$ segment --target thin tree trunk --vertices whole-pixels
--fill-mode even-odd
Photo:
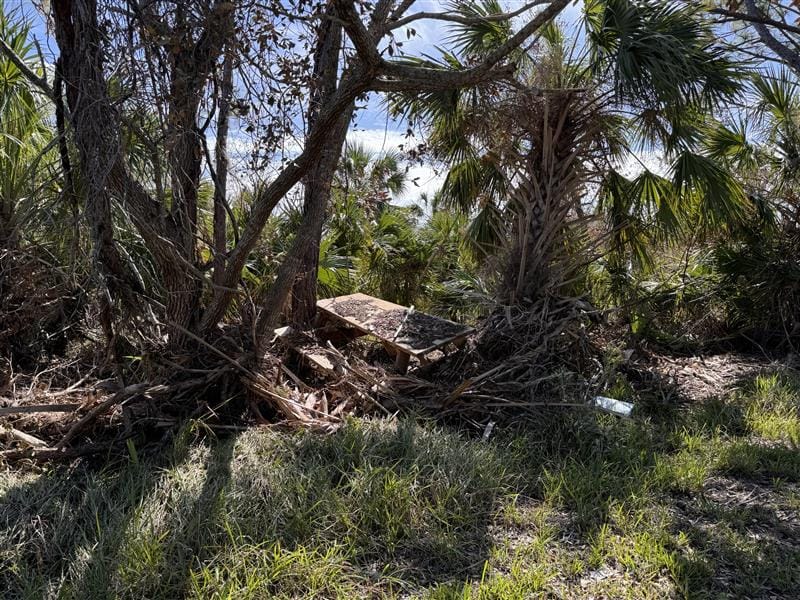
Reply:
[[[321,237],[327,210],[330,204],[332,183],[349,127],[350,114],[342,116],[343,124],[339,125],[336,131],[331,132],[330,146],[324,150],[317,165],[310,174],[305,185],[304,216],[308,223],[308,236],[304,241],[305,247],[301,250],[299,271],[292,289],[292,322],[301,327],[309,326],[316,313],[317,283]]]
[[[291,247],[280,267],[275,281],[270,287],[262,304],[264,309],[259,318],[256,329],[259,342],[269,330],[275,327],[291,290],[299,274],[302,273],[313,278],[313,292],[316,293],[316,269],[310,274],[308,261],[311,256],[318,257],[320,236],[326,214],[330,188],[330,187],[317,186],[314,194],[306,197],[310,201],[306,208],[305,214]],[[323,157],[328,153],[326,158],[320,158],[320,163],[331,161],[330,154],[334,154],[337,160],[345,136],[349,127],[351,111],[345,111],[340,117],[338,122],[330,133],[330,147],[323,152]],[[315,307],[315,294],[312,301]],[[337,146],[338,140],[342,140]]]
[[[164,281],[167,292],[166,307],[167,319],[177,327],[170,339],[173,344],[180,345],[184,337],[180,329],[196,330],[201,313],[202,279],[199,274],[196,244],[197,232],[198,194],[202,169],[204,141],[197,123],[199,109],[204,87],[233,31],[233,4],[221,0],[217,0],[209,10],[207,27],[195,42],[189,27],[184,22],[184,8],[178,3],[175,31],[184,37],[184,43],[174,48],[171,54],[170,99],[167,138],[172,174],[172,204],[167,221],[171,239],[177,244],[184,265],[178,265]]]
[[[307,236],[303,238],[304,247],[298,250],[300,267],[292,289],[292,322],[300,327],[308,327],[316,314],[317,285],[320,245],[326,210],[330,203],[331,186],[346,138],[347,131],[354,108],[352,104],[332,132],[316,164],[307,175],[304,182],[304,216],[308,227]],[[322,21],[314,63],[315,88],[309,107],[308,121],[311,127],[315,124],[321,109],[335,93],[339,66],[339,53],[342,41],[342,26],[330,18]],[[334,12],[332,3],[327,12]]]
[[[213,282],[221,286],[224,277],[225,261],[225,256],[227,249],[226,221],[227,179],[229,164],[227,149],[227,141],[229,126],[230,105],[233,89],[233,51],[230,45],[226,46],[220,90],[215,150],[215,181],[213,215],[213,241],[214,263]]]
[[[64,193],[71,209],[73,222],[73,237],[72,242],[73,262],[77,263],[80,244],[80,212],[79,199],[75,187],[66,134],[66,124],[63,91],[63,77],[61,59],[58,59],[55,64],[55,70],[53,87],[55,110],[55,115],[59,154],[65,185]]]

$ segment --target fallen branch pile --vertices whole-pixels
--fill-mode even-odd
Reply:
[[[211,385],[230,372],[231,368],[223,367],[205,373],[200,376],[169,384],[138,383],[120,387],[114,379],[94,380],[88,375],[69,387],[55,390],[51,388],[52,382],[42,382],[41,373],[33,376],[14,375],[9,378],[5,395],[0,397],[0,436],[6,440],[5,448],[0,451],[0,458],[11,460],[26,458],[46,460],[68,458],[109,451],[137,433],[143,424],[164,428],[179,424],[177,416],[170,418],[169,407],[177,405],[201,388]]]
[[[438,417],[457,416],[477,425],[500,419],[504,412],[512,414],[549,407],[586,407],[601,381],[586,376],[584,339],[567,325],[576,322],[575,305],[567,301],[554,302],[531,311],[505,309],[489,318],[485,329],[464,349],[452,351],[429,364],[419,364],[407,374],[396,373],[390,365],[369,362],[364,341],[338,349],[329,341],[314,340],[314,358],[324,357],[324,369],[309,367],[295,349],[275,341],[258,362],[214,348],[202,368],[184,368],[161,382],[119,385],[116,379],[94,380],[85,375],[72,385],[58,390],[42,381],[41,374],[33,377],[13,376],[6,394],[0,398],[0,423],[4,441],[0,456],[6,460],[70,458],[114,449],[146,428],[164,433],[189,419],[202,419],[208,428],[222,430],[252,425],[302,427],[321,432],[334,431],[348,415],[391,415],[399,411],[425,412]],[[242,410],[220,414],[221,409],[238,402]]]

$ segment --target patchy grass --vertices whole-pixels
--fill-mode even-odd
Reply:
[[[650,404],[633,421],[580,412],[543,415],[538,423],[498,430],[487,444],[461,433],[417,421],[352,421],[332,436],[255,430],[218,443],[188,443],[189,431],[164,457],[141,459],[133,451],[127,463],[38,473],[0,472],[0,589],[4,598],[338,598],[371,597],[447,599],[561,597],[795,597],[800,584],[800,453],[800,380],[787,372],[758,377],[730,396],[677,411]]]

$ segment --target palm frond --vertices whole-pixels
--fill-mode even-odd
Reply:
[[[663,2],[623,0],[591,0],[586,3],[585,16],[589,40],[592,45],[596,74],[610,77],[616,92],[621,100],[634,106],[657,108],[673,107],[674,115],[687,106],[712,107],[736,94],[739,89],[737,66],[715,42],[713,31],[696,15],[700,8],[673,2]]]
[[[469,56],[479,57],[487,54],[506,41],[512,34],[511,26],[508,20],[482,20],[488,17],[495,16],[505,12],[502,6],[498,0],[455,0],[449,4],[449,9],[462,16],[478,20],[468,25],[458,24],[452,27],[448,40],[459,53]]]
[[[693,209],[698,223],[704,227],[715,228],[743,223],[746,217],[748,202],[747,197],[741,185],[730,172],[710,158],[690,151],[685,151],[678,156],[672,168],[673,183],[683,202]]]

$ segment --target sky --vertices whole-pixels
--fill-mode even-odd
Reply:
[[[406,139],[406,125],[389,118],[379,95],[372,94],[364,109],[360,110],[348,136],[348,142],[362,144],[366,149],[376,152],[396,150],[401,146],[408,147],[422,140]],[[417,203],[422,195],[432,198],[443,182],[444,174],[441,168],[428,164],[409,163],[407,173],[409,182],[406,191],[394,199],[400,204]],[[398,31],[397,40],[403,42],[403,50],[410,55],[438,55],[437,46],[444,44],[447,33],[443,23],[428,20],[416,22],[413,26],[417,34],[407,40],[404,32]],[[33,24],[32,32],[39,43],[47,61],[52,63],[59,52],[55,41],[49,36],[45,21],[33,0],[5,0],[6,9],[17,9]],[[231,124],[231,154],[239,153],[240,157],[239,163],[244,164],[250,148],[250,141],[239,128],[235,118]],[[560,15],[560,21],[570,29],[578,22],[583,0],[576,0]],[[410,11],[444,11],[446,3],[439,0],[417,0]],[[507,10],[513,10],[522,5],[523,0],[501,0]],[[246,185],[247,172],[243,167],[238,175],[240,184]]]

